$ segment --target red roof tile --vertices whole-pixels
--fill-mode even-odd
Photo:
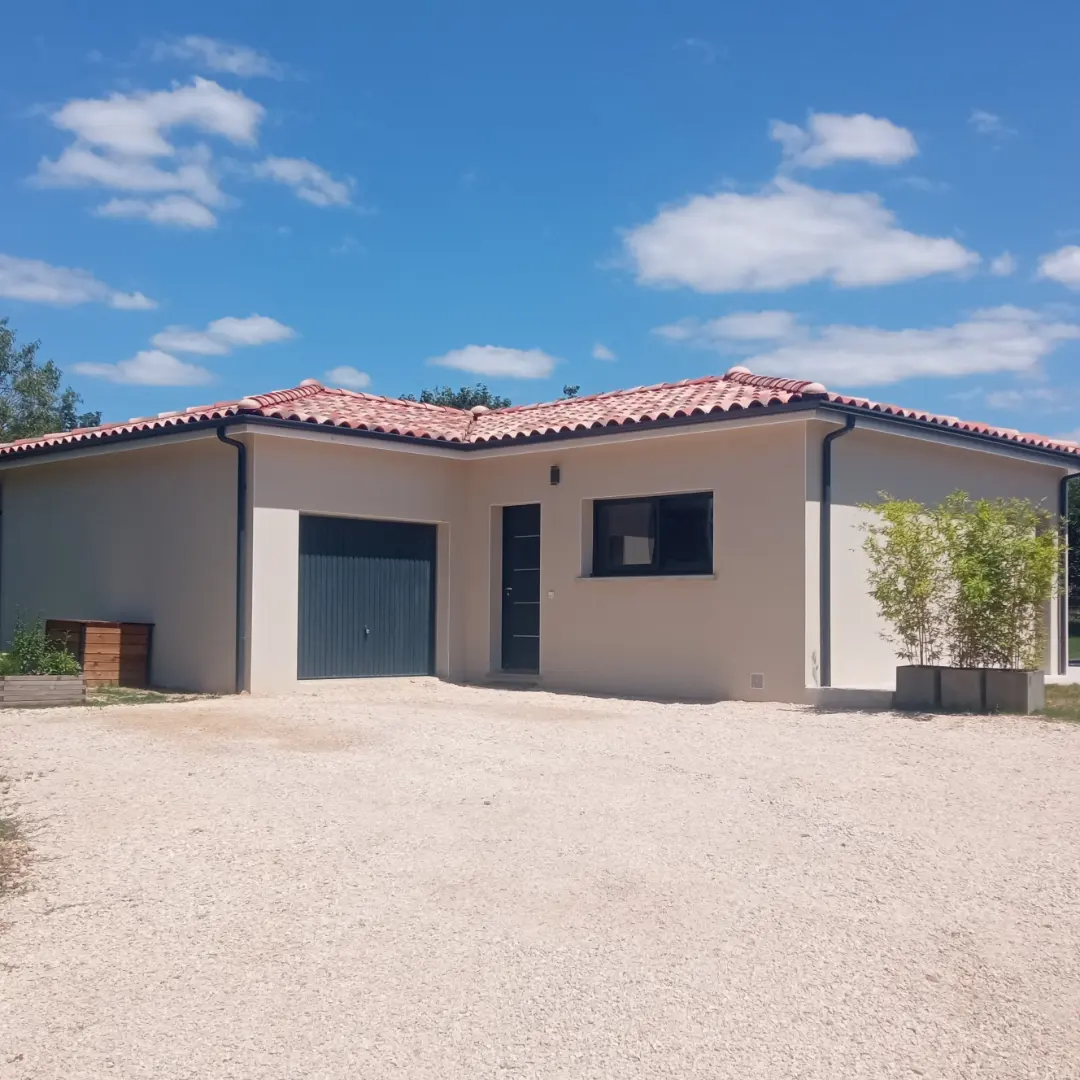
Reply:
[[[114,424],[47,435],[0,445],[0,458],[50,447],[100,442],[131,433],[147,433],[234,417],[264,417],[464,445],[490,445],[537,437],[621,428],[638,424],[745,411],[748,415],[763,414],[774,408],[797,403],[832,404],[925,423],[1054,452],[1080,456],[1078,444],[875,402],[864,398],[830,393],[819,383],[755,375],[737,366],[726,374],[498,410],[477,409],[472,412],[326,387],[311,379],[291,389]]]

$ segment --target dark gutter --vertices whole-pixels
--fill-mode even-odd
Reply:
[[[140,431],[127,432],[99,439],[39,447],[0,456],[0,463],[71,451],[80,451],[150,438],[217,429],[224,423],[233,426],[247,425],[308,432],[321,431],[334,435],[416,446],[427,446],[463,453],[497,452],[506,448],[719,423],[768,416],[818,411],[868,419],[878,423],[925,430],[948,439],[978,443],[999,449],[1010,449],[1021,455],[1074,463],[1080,460],[1079,454],[1013,442],[998,436],[948,428],[943,425],[914,418],[890,415],[868,408],[831,402],[811,397],[793,402],[646,421],[546,433],[516,438],[478,443],[467,443],[382,432],[244,413]]]
[[[848,414],[843,427],[827,434],[822,441],[821,476],[821,495],[819,507],[819,686],[831,687],[831,516],[832,494],[832,445],[835,440],[851,432],[856,426],[857,415]]]
[[[1062,555],[1058,604],[1058,621],[1059,629],[1058,652],[1058,674],[1063,675],[1068,674],[1069,664],[1069,608],[1068,585],[1069,557],[1068,508],[1068,487],[1070,480],[1080,478],[1080,471],[1063,475],[1059,481],[1058,510],[1062,531]]]
[[[1002,437],[974,431],[952,428],[939,423],[912,417],[891,415],[871,408],[832,402],[822,402],[817,405],[821,410],[868,420],[886,425],[915,428],[931,432],[949,439],[975,442],[1000,449],[1011,449],[1019,454],[1027,454],[1035,457],[1050,458],[1056,462],[1067,461],[1075,463],[1080,459],[1080,454],[1076,453],[1012,441]]]
[[[246,589],[247,448],[243,442],[226,436],[226,424],[219,424],[216,429],[217,438],[222,442],[237,449],[236,526],[235,580],[235,693],[242,693],[245,689],[246,627],[247,616],[245,599]]]

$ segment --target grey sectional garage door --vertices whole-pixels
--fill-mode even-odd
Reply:
[[[301,515],[300,522],[299,615],[298,675],[301,679],[434,674],[434,642],[436,527],[431,525]]]

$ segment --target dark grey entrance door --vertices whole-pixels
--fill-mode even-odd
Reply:
[[[300,679],[434,674],[436,526],[419,524],[301,515],[300,524],[298,675]]]
[[[503,507],[502,576],[503,593],[502,608],[502,669],[510,671],[538,672],[540,652],[540,504]]]

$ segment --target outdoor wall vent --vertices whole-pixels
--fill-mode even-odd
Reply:
[[[751,689],[756,690],[764,690],[764,677],[763,673],[753,673],[750,677],[750,681]]]
[[[552,465],[550,468],[550,484],[553,486],[559,485],[561,477],[560,466],[556,465]]]

